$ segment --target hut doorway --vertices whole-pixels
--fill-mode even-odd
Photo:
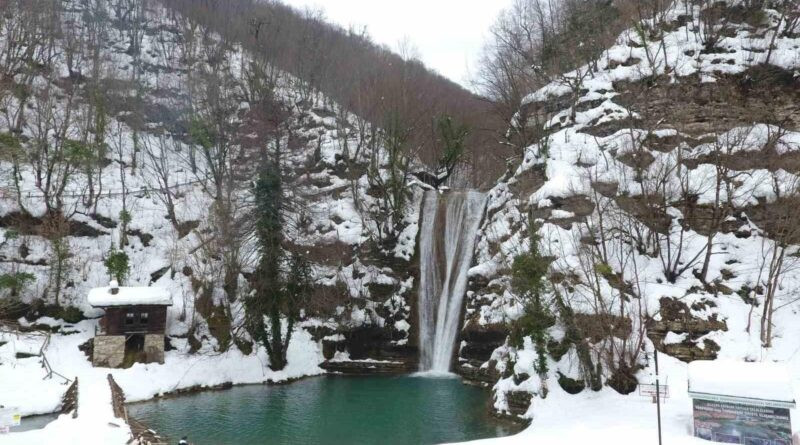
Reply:
[[[138,361],[143,361],[145,357],[144,346],[145,342],[145,338],[143,334],[129,334],[126,338],[123,368],[128,368]]]

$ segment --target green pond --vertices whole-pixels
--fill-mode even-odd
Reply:
[[[517,430],[492,418],[486,413],[490,395],[487,390],[465,385],[455,378],[389,377],[335,377],[329,376],[306,379],[286,385],[271,386],[253,385],[235,387],[229,390],[205,392],[128,405],[129,414],[170,439],[171,443],[186,435],[194,445],[270,444],[398,444],[431,444],[472,440],[511,434]]]

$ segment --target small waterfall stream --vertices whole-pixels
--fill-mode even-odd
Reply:
[[[472,262],[474,246],[486,201],[486,195],[476,191],[457,191],[441,194],[436,191],[427,191],[424,197],[422,208],[420,234],[419,335],[420,349],[420,371],[448,372],[455,345],[463,298],[466,291],[468,270]]]

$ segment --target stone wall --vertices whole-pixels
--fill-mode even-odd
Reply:
[[[146,334],[144,341],[144,350],[147,363],[164,363],[164,353],[165,343],[163,334]]]
[[[100,367],[116,368],[122,365],[124,360],[125,348],[125,336],[98,335],[94,338],[93,351],[93,366]],[[162,353],[163,351],[163,339],[162,341]]]

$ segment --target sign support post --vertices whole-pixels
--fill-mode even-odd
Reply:
[[[656,348],[654,348],[655,373],[656,373],[655,379],[656,389],[657,416],[658,430],[658,441],[659,445],[662,445],[661,419],[660,400],[660,377],[658,365],[658,352]]]

